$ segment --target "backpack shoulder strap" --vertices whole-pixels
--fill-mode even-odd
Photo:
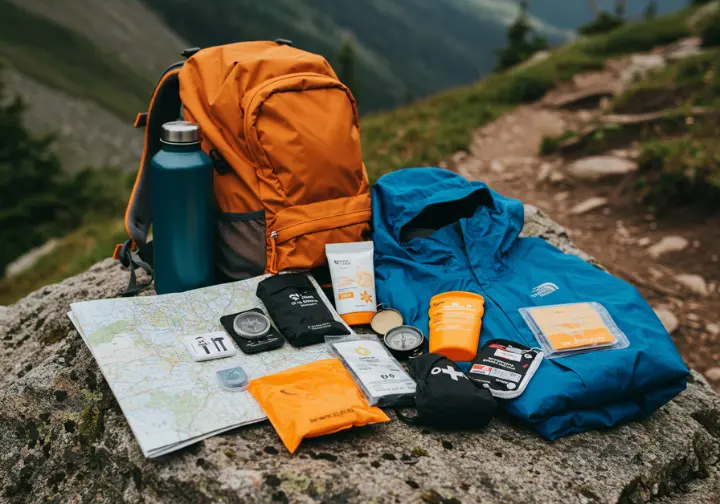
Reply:
[[[152,222],[150,193],[150,161],[160,148],[160,138],[162,125],[167,122],[177,120],[181,113],[181,102],[179,92],[179,74],[184,62],[179,62],[169,67],[164,73],[156,85],[153,93],[147,114],[138,114],[135,123],[135,127],[145,127],[145,133],[144,148],[138,172],[125,214],[125,226],[128,234],[133,243],[139,246],[146,245],[147,237]]]
[[[130,281],[128,287],[122,295],[127,296],[134,295],[151,285],[154,277],[152,242],[148,243],[147,239],[152,220],[150,194],[150,165],[152,157],[160,150],[160,138],[162,125],[167,122],[177,120],[181,113],[181,102],[179,92],[179,74],[184,62],[179,62],[170,66],[163,74],[154,89],[147,113],[138,113],[134,125],[137,128],[145,127],[144,148],[135,182],[125,214],[125,227],[129,238],[125,243],[116,246],[113,257],[130,269]],[[150,275],[150,281],[145,283],[137,283],[135,269],[140,267]]]

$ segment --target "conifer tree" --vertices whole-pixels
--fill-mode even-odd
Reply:
[[[657,0],[649,0],[649,1],[643,12],[643,19],[648,20],[654,19],[657,15],[658,9]]]
[[[520,0],[520,12],[517,18],[508,28],[508,46],[500,50],[496,51],[497,57],[496,71],[501,71],[512,67],[528,59],[537,52],[548,48],[547,40],[543,37],[536,34],[528,18],[527,12],[528,6],[527,0]]]
[[[338,58],[339,62],[338,77],[352,92],[356,99],[358,93],[356,75],[355,71],[356,67],[356,54],[354,46],[352,42],[349,38],[343,39]]]

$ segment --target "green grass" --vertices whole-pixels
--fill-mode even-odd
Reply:
[[[649,73],[646,78],[630,87],[613,101],[611,109],[612,113],[631,114],[662,112],[662,118],[649,125],[608,125],[587,133],[567,133],[561,136],[545,138],[541,150],[544,155],[560,152],[569,156],[593,155],[637,143],[640,147],[639,170],[635,185],[641,199],[660,208],[672,204],[699,203],[713,209],[720,208],[720,143],[716,140],[720,135],[720,49],[713,49]],[[705,116],[689,121],[690,111],[694,106],[718,111],[718,116]],[[572,147],[561,147],[562,141],[574,139]]]
[[[45,285],[55,283],[85,270],[100,260],[110,256],[116,244],[124,242],[127,238],[122,218],[114,220],[94,222],[84,226],[63,238],[55,250],[42,258],[30,269],[11,279],[0,279],[0,306],[13,303],[25,295]]]
[[[561,154],[567,156],[588,156],[600,154],[616,148],[626,147],[633,142],[656,139],[659,135],[676,135],[687,133],[690,129],[687,119],[689,114],[689,106],[682,106],[666,110],[663,116],[647,124],[617,124],[613,123],[603,124],[592,130],[583,132],[569,131],[557,136],[544,137],[540,150],[541,155]]]
[[[362,123],[362,135],[364,155],[371,180],[375,180],[382,175],[398,168],[434,165],[457,150],[468,149],[473,129],[481,127],[519,104],[539,99],[559,82],[570,79],[575,74],[602,68],[607,59],[629,53],[648,50],[656,46],[666,44],[688,35],[687,20],[693,11],[688,9],[669,16],[624,26],[607,34],[583,38],[554,50],[548,59],[528,67],[522,67],[491,76],[473,85],[444,92],[400,109],[364,117]]]
[[[656,111],[685,105],[690,106],[720,106],[720,49],[714,49],[663,68],[650,73],[644,80],[631,86],[620,96],[615,99],[612,105],[613,113],[639,113]]]
[[[715,128],[712,135],[707,134],[696,136],[691,134],[671,139],[658,139],[644,143],[641,149],[639,177],[636,186],[644,200],[661,208],[671,203],[696,204],[705,204],[714,210],[720,208],[720,144],[717,140],[718,128]]]
[[[153,82],[142,76],[110,54],[103,53],[89,40],[61,26],[27,11],[6,0],[0,0],[0,57],[22,73],[48,86],[64,91],[73,96],[91,100],[101,105],[123,119],[132,119],[137,112],[146,108]]]

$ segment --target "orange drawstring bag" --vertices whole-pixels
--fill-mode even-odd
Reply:
[[[251,381],[248,390],[259,403],[289,452],[294,453],[303,438],[317,437],[358,426],[389,421],[389,417],[379,408],[370,406],[348,372],[338,359],[326,359],[299,366]]]

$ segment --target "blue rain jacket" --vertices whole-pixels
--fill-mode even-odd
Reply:
[[[634,287],[572,255],[566,254],[538,237],[518,238],[525,219],[522,202],[501,196],[480,182],[471,182],[451,172],[433,168],[417,168],[397,171],[381,177],[373,188],[373,213],[377,301],[399,310],[408,324],[414,325],[428,335],[428,309],[431,296],[453,290],[471,291],[486,297],[480,345],[490,339],[505,338],[532,347],[540,347],[518,310],[524,307],[595,301],[603,305],[631,343],[627,349],[598,351],[551,360],[545,359],[521,397],[501,402],[509,413],[531,424],[545,437],[551,439],[590,429],[605,428],[647,416],[685,389],[688,372],[669,335],[651,308]],[[417,232],[418,228],[430,228],[438,231]]]

